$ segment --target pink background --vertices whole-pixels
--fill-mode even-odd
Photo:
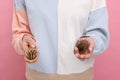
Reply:
[[[20,56],[15,52],[11,43],[11,39],[12,35],[11,31],[12,15],[12,10],[13,0],[0,0],[0,34],[0,80],[25,80],[24,71],[25,73],[25,65],[24,61],[23,56]],[[120,9],[119,11],[120,4],[120,0],[107,0],[108,9],[109,13],[109,25],[111,37],[111,41],[109,47],[104,53],[104,54],[95,58],[96,62],[95,63],[95,67],[94,69],[95,75],[94,74],[95,79],[93,80],[120,80],[120,50],[119,46],[120,42],[119,43],[120,39],[119,31],[120,29]]]

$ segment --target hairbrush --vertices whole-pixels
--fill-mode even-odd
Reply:
[[[33,63],[37,61],[38,59],[37,50],[35,49],[30,48],[24,53],[26,53],[25,60],[27,63]]]
[[[89,48],[90,44],[88,40],[85,39],[81,40],[83,39],[79,40],[78,40],[76,44],[76,46],[78,49],[80,53],[81,54],[90,53],[90,52]],[[80,38],[85,38],[89,36],[83,36]]]

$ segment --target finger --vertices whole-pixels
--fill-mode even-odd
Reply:
[[[74,48],[74,53],[77,58],[81,60],[82,60],[84,59],[80,57],[80,55],[79,51],[77,47]]]
[[[90,54],[92,51],[93,53],[93,48],[91,47],[89,47]]]
[[[87,53],[89,54],[86,54],[82,55],[84,54],[80,55],[81,60],[82,59],[89,59],[91,57],[92,53]]]
[[[91,52],[92,52],[94,48],[94,44],[92,43],[90,43],[89,50]]]
[[[94,45],[94,40],[91,38],[88,39],[90,43],[89,50],[91,53],[93,51]]]
[[[32,38],[27,41],[29,45],[30,48],[36,48],[36,43]]]
[[[77,47],[75,46],[74,50],[74,54],[79,54],[79,51]]]
[[[74,55],[78,58],[80,58],[80,54],[78,53],[77,53]]]
[[[28,43],[24,41],[22,45],[22,47],[25,53],[29,48],[28,47]]]
[[[84,56],[86,55],[80,55],[80,58],[83,59],[84,59]]]
[[[35,41],[36,43],[36,41],[33,36],[27,35],[29,36],[25,36],[23,40],[25,42],[27,42],[29,47],[34,48],[36,47]]]
[[[80,54],[77,58],[82,61],[86,60],[85,59],[83,56],[82,58]]]

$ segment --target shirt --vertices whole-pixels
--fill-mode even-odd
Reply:
[[[79,73],[83,72],[88,69],[88,68],[93,67],[94,61],[93,57],[102,53],[104,52],[107,47],[109,42],[108,19],[108,15],[106,5],[106,1],[104,0],[15,0],[14,3],[13,23],[12,27],[13,37],[13,43],[14,47],[19,54],[24,55],[24,54],[23,50],[21,46],[22,42],[22,39],[25,34],[28,34],[35,37],[38,49],[38,54],[39,58],[37,62],[30,64],[26,63],[26,65],[32,69],[37,71],[40,72],[49,73],[64,74]],[[89,36],[93,38],[95,45],[93,52],[93,56],[90,58],[86,60],[82,61],[78,59],[77,58],[74,54],[73,52],[75,45],[76,41],[83,35],[85,36]]]

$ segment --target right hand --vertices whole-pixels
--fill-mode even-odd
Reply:
[[[22,47],[25,53],[28,49],[33,48],[34,50],[35,48],[37,52],[36,41],[33,36],[29,35],[24,35],[22,41]]]
[[[83,61],[83,60],[88,59],[93,55],[94,43],[94,41],[92,37],[88,36],[84,37],[83,37],[78,40],[76,44],[77,45],[80,45],[80,41],[85,40],[87,40],[89,43],[90,44],[87,50],[88,51],[82,51],[85,53],[81,53],[78,48],[79,47],[75,46],[74,50],[74,54],[75,54],[77,58]]]

